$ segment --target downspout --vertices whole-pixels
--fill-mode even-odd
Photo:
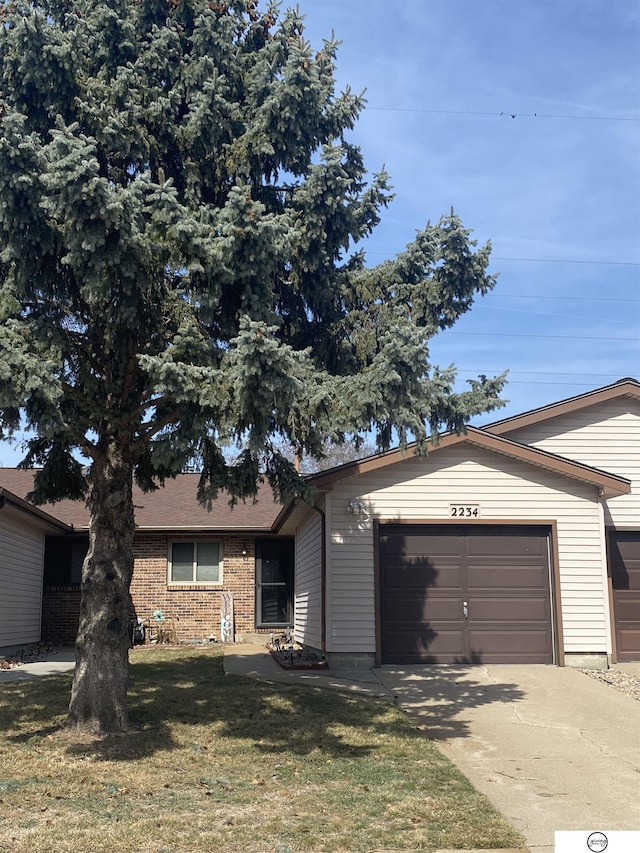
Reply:
[[[311,508],[319,513],[321,520],[321,652],[323,660],[326,659],[326,558],[326,513],[316,505]]]
[[[609,532],[607,526],[606,512],[608,508],[604,486],[599,486],[598,491],[598,499],[599,519],[601,531],[601,551],[604,568],[604,585],[605,627],[607,666],[617,663],[618,656],[617,639],[614,610],[612,582],[610,572]]]

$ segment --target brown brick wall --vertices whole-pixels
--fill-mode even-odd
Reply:
[[[45,588],[43,592],[42,625],[41,637],[43,642],[61,645],[74,645],[78,628],[81,592],[79,586],[62,586],[58,587]]]
[[[255,543],[253,537],[225,536],[212,537],[187,535],[179,536],[155,535],[142,533],[137,535],[134,544],[134,570],[131,588],[132,614],[149,621],[155,610],[161,609],[169,622],[175,626],[178,640],[183,641],[205,639],[212,635],[220,639],[220,612],[222,591],[232,591],[234,599],[234,626],[236,635],[257,633],[255,625]],[[169,542],[203,540],[208,538],[222,541],[223,569],[221,585],[191,584],[169,584],[167,570]],[[75,640],[79,618],[80,590],[78,586],[45,588],[43,596],[43,617],[42,636],[45,641],[68,644]]]
[[[175,536],[138,534],[134,546],[135,567],[131,589],[132,601],[136,616],[148,620],[156,609],[162,610],[166,618],[174,622],[179,640],[205,639],[211,635],[220,638],[221,594],[223,590],[233,592],[234,602],[235,633],[255,633],[255,547],[253,537],[244,538],[232,536],[214,537],[198,536],[197,541],[204,541],[208,538],[222,542],[223,571],[221,585],[191,584],[168,584],[167,563],[169,543],[177,541],[193,541],[194,536]]]

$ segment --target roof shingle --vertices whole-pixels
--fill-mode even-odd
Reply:
[[[146,494],[134,486],[135,523],[140,530],[200,530],[269,532],[282,507],[276,502],[269,485],[260,485],[256,502],[251,499],[241,500],[233,507],[229,506],[229,496],[222,492],[209,510],[197,502],[197,486],[200,474],[180,474],[174,480],[167,480],[164,487]],[[53,504],[45,504],[40,508],[52,516],[78,529],[89,528],[89,511],[83,501],[64,500]],[[0,467],[0,485],[24,499],[33,487],[34,471]]]

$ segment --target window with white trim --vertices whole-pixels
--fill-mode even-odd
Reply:
[[[220,542],[214,541],[171,542],[169,553],[169,565],[168,578],[170,583],[222,583],[222,546]]]

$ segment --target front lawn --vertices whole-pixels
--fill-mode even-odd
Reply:
[[[293,687],[224,675],[219,649],[140,649],[131,652],[130,710],[136,731],[98,741],[71,739],[58,727],[64,721],[71,675],[54,676],[0,685],[0,853],[274,853],[302,851],[367,851],[383,848],[422,850],[520,846],[522,839],[414,726],[407,715],[386,703],[326,690]]]

